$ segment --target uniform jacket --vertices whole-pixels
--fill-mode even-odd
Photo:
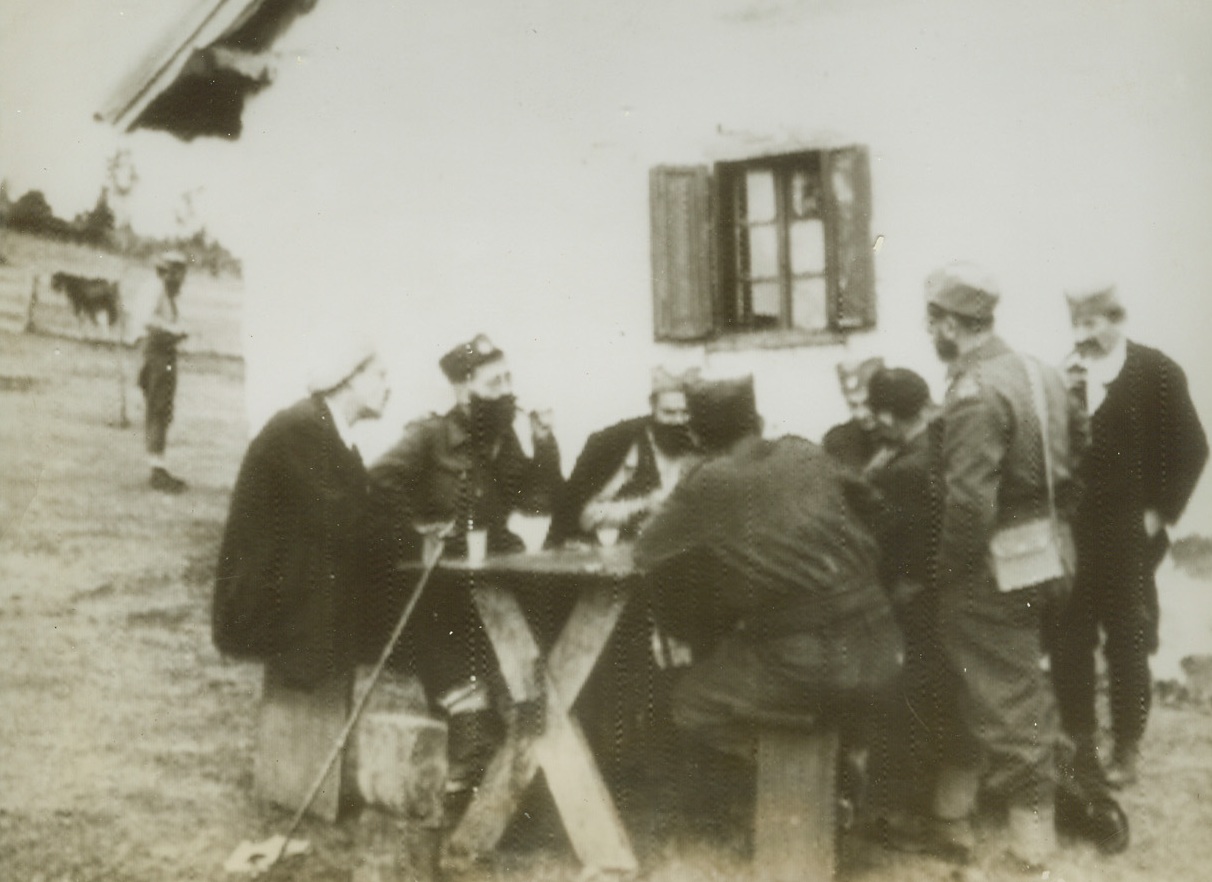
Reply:
[[[1092,445],[1079,470],[1087,491],[1078,516],[1078,539],[1085,547],[1085,558],[1116,571],[1123,569],[1127,559],[1141,551],[1144,540],[1142,521],[1144,509],[1156,509],[1168,523],[1179,519],[1197,483],[1208,456],[1208,443],[1188,391],[1185,374],[1177,364],[1155,349],[1128,340],[1126,358],[1119,376],[1108,385],[1106,397],[1091,419]]]
[[[621,467],[630,451],[638,445],[638,459],[636,473],[620,495],[638,497],[659,487],[660,481],[648,428],[652,421],[649,416],[626,420],[595,433],[589,437],[555,506],[548,542],[557,545],[574,538],[588,538],[580,526],[580,517],[587,503],[596,496]]]
[[[878,582],[879,550],[873,526],[881,509],[873,491],[861,478],[833,461],[819,446],[800,438],[786,437],[773,441],[754,438],[741,441],[730,453],[706,462],[685,476],[657,516],[641,533],[634,550],[637,566],[656,572],[665,566],[701,565],[705,590],[716,585],[720,607],[735,618],[772,624],[785,633],[800,631],[826,632],[845,617],[887,611],[889,603]]]
[[[306,686],[355,661],[359,640],[358,609],[369,593],[367,565],[370,540],[366,531],[368,479],[360,458],[344,444],[322,399],[312,396],[275,415],[250,444],[236,480],[218,562],[211,629],[216,647],[226,654],[265,660],[293,684]],[[372,658],[378,647],[366,647]]]
[[[973,351],[963,354],[952,364],[942,417],[943,510],[936,571],[939,587],[971,584],[970,579],[989,577],[988,548],[995,530],[1048,514],[1047,488],[1040,434],[1027,372],[1021,357],[995,335]],[[1058,516],[1067,521],[1072,515],[1080,494],[1074,465],[1087,444],[1088,426],[1083,411],[1068,391],[1058,371],[1039,364],[1049,418],[1051,450]]]
[[[444,415],[433,415],[408,425],[401,440],[371,467],[370,474],[376,509],[386,521],[402,555],[414,554],[415,525],[453,521],[455,526],[446,546],[451,554],[465,553],[465,536],[468,522],[487,529],[490,552],[522,550],[523,542],[506,527],[511,512],[549,513],[563,481],[558,446],[553,438],[536,441],[533,458],[526,455],[513,428],[487,447],[473,437],[463,412],[457,408]]]

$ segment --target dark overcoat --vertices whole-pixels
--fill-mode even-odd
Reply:
[[[312,396],[276,414],[250,444],[237,477],[218,561],[211,630],[216,647],[225,654],[266,661],[293,685],[305,687],[354,663],[360,654],[373,657],[375,648],[360,639],[359,609],[369,600],[370,539],[367,530],[368,478],[360,457],[342,442],[324,400]]]
[[[631,449],[637,444],[641,445],[641,469],[647,464],[648,480],[643,492],[649,492],[660,485],[648,432],[652,417],[644,416],[622,421],[592,434],[588,439],[553,509],[553,517],[548,539],[549,544],[558,545],[570,539],[590,539],[580,525],[580,517],[585,507],[601,490],[619,470]]]
[[[1091,418],[1091,446],[1079,470],[1086,491],[1076,522],[1083,567],[1110,575],[1139,569],[1141,556],[1149,554],[1142,523],[1144,510],[1156,509],[1168,523],[1179,519],[1195,487],[1209,454],[1206,437],[1189,394],[1185,374],[1177,364],[1158,350],[1128,340],[1126,360],[1119,376],[1107,386],[1106,398]]]

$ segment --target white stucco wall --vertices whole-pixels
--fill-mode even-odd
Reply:
[[[850,345],[939,376],[921,321],[920,281],[933,266],[958,256],[981,260],[1000,276],[1006,293],[998,323],[1011,343],[1055,360],[1068,349],[1067,315],[1059,292],[1068,280],[1088,274],[1119,280],[1137,338],[1159,345],[1186,366],[1206,422],[1212,425],[1212,381],[1204,380],[1212,262],[1208,241],[1212,183],[1212,64],[1205,50],[1212,28],[1212,7],[1180,0],[1032,0],[1010,5],[933,0],[917,2],[678,2],[410,4],[388,0],[360,0],[356,5],[322,2],[287,35],[278,82],[250,103],[237,151],[243,173],[212,182],[213,231],[246,259],[248,400],[253,427],[299,391],[300,365],[342,314],[362,316],[385,347],[397,392],[378,442],[393,440],[405,418],[449,403],[435,360],[450,344],[483,329],[510,352],[522,400],[553,405],[570,461],[586,432],[643,407],[649,366],[660,357],[752,367],[770,428],[816,436],[843,415],[832,369],[839,347],[705,355],[700,348],[659,352],[652,342],[647,187],[651,165],[701,162],[752,137],[835,137],[869,146],[872,163],[880,327]],[[1190,529],[1212,530],[1207,488],[1187,518]]]

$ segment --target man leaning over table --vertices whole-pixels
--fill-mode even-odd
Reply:
[[[530,414],[528,453],[515,426],[519,413],[507,356],[482,333],[448,351],[438,362],[454,393],[456,405],[444,415],[431,415],[407,425],[400,441],[371,466],[370,475],[376,510],[396,544],[397,560],[418,559],[422,532],[447,528],[446,556],[466,556],[469,530],[485,530],[488,553],[520,551],[525,545],[506,525],[512,512],[548,512],[563,482],[558,446],[546,416]],[[449,717],[451,789],[470,784],[480,773],[496,739],[499,723],[490,707],[489,677],[495,678],[495,661],[464,582],[439,579],[424,596],[402,641],[402,650],[431,697]]]
[[[852,747],[862,736],[873,697],[890,689],[901,668],[902,640],[880,580],[875,532],[882,511],[868,484],[813,443],[797,437],[763,440],[751,378],[700,384],[690,390],[691,426],[701,441],[708,461],[687,476],[638,539],[634,551],[637,566],[652,574],[678,570],[693,584],[693,598],[680,598],[675,615],[657,621],[681,637],[689,630],[720,635],[708,654],[698,657],[673,688],[674,722],[697,740],[748,760],[755,756],[757,731],[766,726],[808,728],[840,725]]]

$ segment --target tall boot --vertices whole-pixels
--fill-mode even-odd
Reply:
[[[460,793],[477,785],[482,778],[487,764],[493,755],[502,738],[502,726],[494,711],[481,710],[452,714],[448,719],[448,773],[446,789],[448,793]]]

